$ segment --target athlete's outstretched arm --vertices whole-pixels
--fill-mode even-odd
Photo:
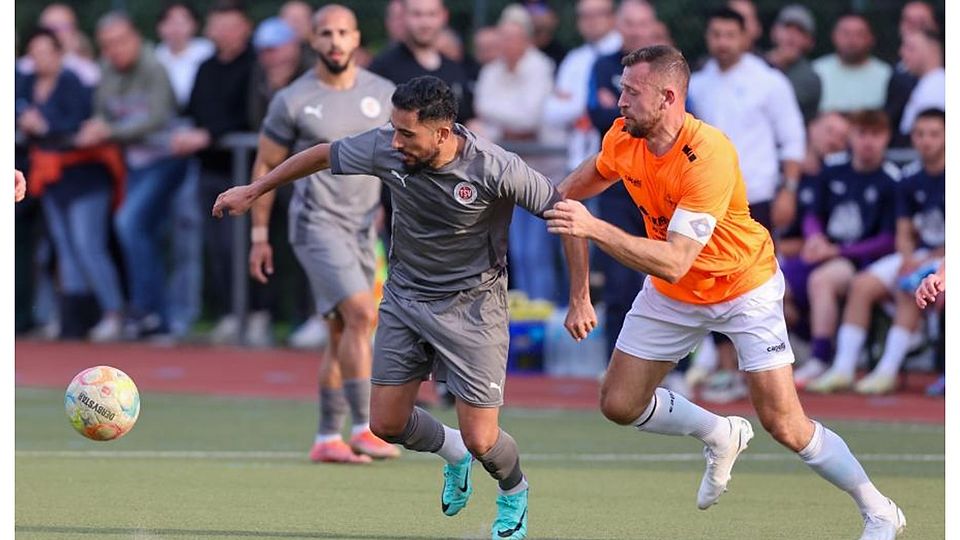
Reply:
[[[234,187],[220,194],[213,208],[212,213],[215,217],[222,217],[225,211],[231,215],[240,215],[248,211],[258,197],[281,186],[319,171],[330,167],[330,143],[321,143],[298,153],[288,159],[264,176],[259,178],[249,185]]]
[[[608,180],[601,175],[596,167],[597,155],[593,155],[585,160],[560,183],[558,190],[564,199],[584,200],[599,194],[618,181],[618,179]]]
[[[668,232],[666,241],[655,240],[631,235],[613,225],[595,217],[578,201],[565,200],[557,203],[554,208],[546,212],[548,231],[553,233],[569,235],[593,240],[601,249],[623,265],[660,278],[671,283],[676,283],[687,273],[703,247],[698,241],[673,231]]]

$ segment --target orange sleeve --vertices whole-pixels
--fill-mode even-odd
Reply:
[[[625,134],[623,131],[624,118],[618,118],[604,136],[601,148],[596,161],[596,168],[602,177],[608,180],[612,180],[620,177],[621,173],[617,171],[616,148],[619,142]]]
[[[708,152],[702,152],[702,159],[698,159],[690,164],[683,173],[680,183],[680,197],[676,207],[692,212],[709,214],[719,221],[726,215],[740,174],[737,156],[732,144],[727,139],[721,142],[712,144]]]

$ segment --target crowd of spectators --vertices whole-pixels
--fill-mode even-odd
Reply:
[[[235,316],[232,223],[208,216],[214,197],[235,182],[230,152],[220,144],[227,134],[258,131],[271,97],[316,62],[311,45],[313,4],[290,0],[274,15],[256,23],[241,0],[215,0],[202,18],[188,2],[167,2],[156,21],[156,45],[122,11],[103,14],[93,30],[94,46],[78,27],[75,12],[63,3],[44,7],[33,31],[20,35],[16,79],[16,126],[23,139],[17,162],[30,178],[28,203],[17,208],[18,245],[25,246],[28,268],[18,261],[18,331],[45,337],[93,340],[193,339],[200,317],[211,322],[205,336],[212,342],[271,346],[277,316],[302,324],[292,339],[309,347],[321,341],[323,325],[303,299],[304,277],[286,243],[286,207],[291,193],[281,189],[269,229],[281,278],[267,286],[249,282],[250,309],[245,321]],[[899,23],[899,58],[892,64],[874,56],[874,30],[865,15],[850,11],[831,21],[818,21],[803,4],[784,5],[766,30],[751,0],[733,0],[705,16],[707,57],[694,59],[687,110],[727,133],[738,151],[753,217],[772,231],[789,288],[785,307],[792,332],[811,347],[797,368],[797,385],[825,393],[851,387],[866,394],[890,392],[905,358],[938,335],[937,317],[918,312],[902,291],[936,269],[944,254],[944,51],[938,10],[922,0],[905,3]],[[458,120],[481,135],[502,143],[565,148],[554,182],[599,149],[601,138],[618,114],[620,60],[629,50],[672,42],[669,20],[659,20],[655,4],[644,0],[577,0],[574,23],[581,42],[571,49],[555,37],[563,22],[549,2],[532,0],[506,6],[493,25],[475,29],[468,37],[451,28],[444,0],[390,0],[383,15],[388,44],[375,54],[361,46],[356,63],[396,83],[430,73],[450,83],[460,101]],[[518,210],[510,232],[511,286],[531,297],[564,304],[566,287],[558,244],[538,219]],[[610,345],[643,277],[597,252],[593,257]],[[738,399],[747,392],[735,373],[736,355],[728,340],[714,336],[715,357],[705,353],[687,372],[686,384],[706,383],[706,393],[718,400]],[[601,217],[634,235],[644,235],[644,220],[621,186],[588,203]],[[869,377],[854,381],[868,338],[886,344]],[[816,41],[828,36],[833,52],[811,59]],[[889,148],[908,149],[909,159],[889,160]],[[390,200],[384,191],[384,223],[389,223]],[[757,48],[768,29],[770,50]]]

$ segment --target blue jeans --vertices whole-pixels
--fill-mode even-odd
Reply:
[[[559,236],[548,233],[545,221],[531,214],[519,207],[515,207],[509,235],[509,251],[512,279],[511,288],[521,290],[531,299],[540,299],[552,301],[560,305],[566,305],[568,287],[562,252],[562,242]]]
[[[60,181],[50,186],[42,199],[44,213],[57,258],[57,267],[61,290],[64,295],[83,295],[92,291],[102,311],[107,312],[118,312],[122,310],[123,300],[117,271],[108,249],[110,209],[112,190],[104,168],[98,165],[85,165],[66,169]]]
[[[126,197],[115,218],[115,226],[126,264],[131,310],[138,315],[155,314],[164,315],[166,311],[165,291],[166,287],[165,266],[166,262],[162,245],[162,239],[174,195],[184,179],[186,161],[179,159],[163,159],[148,166],[129,170]]]
[[[184,180],[174,196],[173,206],[170,216],[169,228],[171,236],[170,256],[173,261],[167,287],[167,318],[171,333],[177,336],[185,336],[190,330],[200,313],[203,275],[203,216],[200,202],[199,179],[199,161],[191,159],[187,162]]]

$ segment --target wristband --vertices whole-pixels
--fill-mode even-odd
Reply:
[[[261,243],[268,242],[269,235],[267,226],[252,226],[250,235],[251,243]]]

